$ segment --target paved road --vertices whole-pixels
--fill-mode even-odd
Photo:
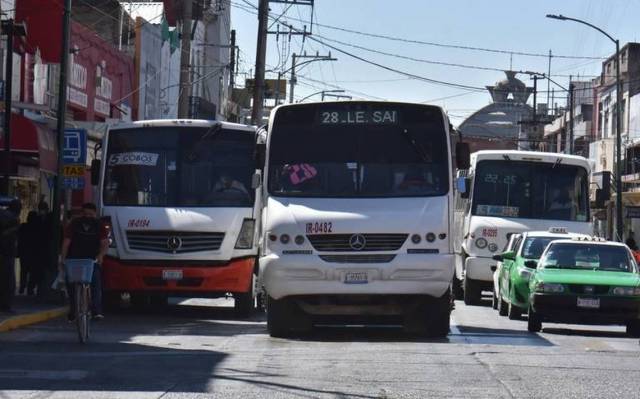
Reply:
[[[0,335],[0,398],[285,398],[451,398],[634,398],[640,395],[640,347],[638,340],[625,337],[623,328],[546,325],[542,333],[531,335],[526,330],[526,322],[501,318],[489,307],[465,307],[460,301],[456,304],[452,332],[447,340],[425,341],[413,339],[392,328],[325,328],[304,339],[286,340],[267,337],[263,315],[244,322],[234,318],[230,301],[216,304],[194,301],[153,312],[124,311],[96,325],[89,345],[78,345],[71,325],[59,320]]]

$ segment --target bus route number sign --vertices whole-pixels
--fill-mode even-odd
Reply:
[[[319,123],[322,125],[373,125],[395,124],[399,123],[398,112],[397,110],[327,110],[319,112]]]

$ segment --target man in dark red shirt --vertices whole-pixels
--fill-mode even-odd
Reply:
[[[93,274],[91,288],[91,294],[92,314],[95,319],[102,319],[102,299],[101,266],[104,257],[108,249],[108,233],[106,228],[97,217],[97,210],[95,204],[91,203],[87,203],[82,206],[82,214],[69,222],[65,229],[61,258],[61,265],[62,271],[65,259],[96,259]],[[70,300],[70,311],[68,316],[69,320],[75,319],[74,286],[67,283],[67,289]]]

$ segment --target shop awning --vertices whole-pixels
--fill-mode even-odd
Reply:
[[[11,117],[11,149],[12,153],[18,152],[23,153],[30,153],[39,157],[40,169],[51,173],[55,173],[57,169],[57,163],[55,133],[47,126],[42,124],[37,123],[26,117],[12,112]],[[0,150],[4,149],[4,137],[0,138]]]

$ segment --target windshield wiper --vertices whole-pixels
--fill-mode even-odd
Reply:
[[[410,143],[418,155],[422,160],[425,163],[430,163],[431,161],[428,156],[426,152],[422,146],[416,142],[415,138],[409,133],[408,129],[402,129],[402,136],[406,138],[409,143]]]

